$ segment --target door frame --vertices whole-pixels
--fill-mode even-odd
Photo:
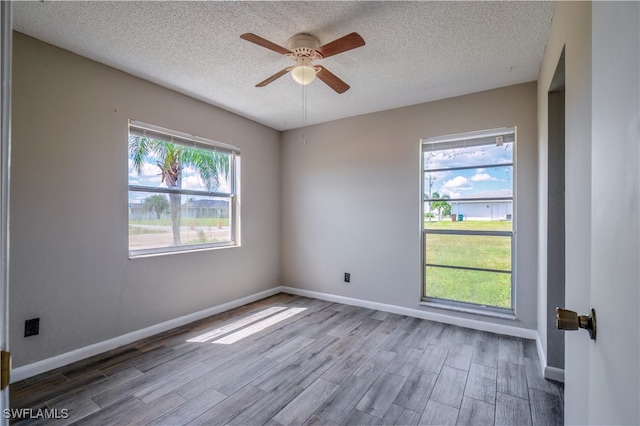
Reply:
[[[9,218],[9,189],[10,167],[11,123],[11,73],[12,67],[11,63],[12,55],[12,1],[0,1],[0,8],[0,350],[8,352],[9,348]],[[0,392],[0,412],[4,414],[4,409],[9,408],[9,386]],[[8,425],[8,419],[0,414],[0,425]]]
[[[556,313],[555,308],[565,306],[565,243],[566,239],[565,178],[566,161],[565,156],[565,125],[566,121],[565,98],[565,48],[563,48],[547,94],[548,115],[547,186],[547,234],[546,251],[547,273],[546,279],[547,291],[547,298],[546,302],[547,310],[547,364],[545,368],[545,378],[564,381],[564,369],[565,337],[563,332],[557,329],[555,322]]]

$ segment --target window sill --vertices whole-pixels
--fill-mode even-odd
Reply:
[[[128,257],[130,260],[137,259],[154,257],[163,256],[175,255],[189,253],[209,251],[216,250],[236,248],[241,247],[241,244],[233,244],[231,245],[226,245],[212,246],[173,250],[167,251],[162,250],[158,251],[153,251],[153,250],[137,253],[129,253]]]
[[[422,301],[419,302],[419,306],[434,308],[458,312],[468,313],[472,314],[485,316],[495,318],[510,320],[516,320],[516,317],[514,313],[504,313],[478,308],[467,307],[452,305],[438,302]]]

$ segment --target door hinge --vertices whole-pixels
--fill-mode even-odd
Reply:
[[[8,386],[10,382],[11,358],[10,352],[1,351],[0,368],[0,390],[4,390]]]

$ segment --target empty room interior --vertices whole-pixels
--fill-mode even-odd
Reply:
[[[46,1],[2,2],[1,239],[2,388],[0,424],[271,425],[640,424],[640,35],[638,2],[398,2],[394,1],[286,2],[64,2]]]

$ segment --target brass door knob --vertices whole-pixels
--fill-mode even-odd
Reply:
[[[561,308],[556,308],[557,329],[562,330],[577,330],[580,328],[586,329],[589,333],[590,337],[595,340],[596,336],[596,321],[595,310],[592,308],[589,315],[579,315],[573,311]]]

